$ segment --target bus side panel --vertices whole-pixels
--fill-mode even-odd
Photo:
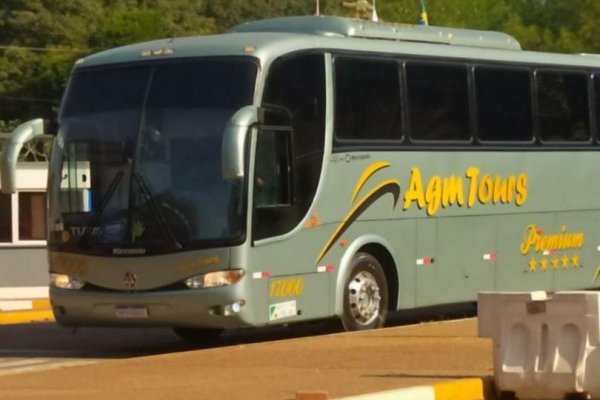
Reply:
[[[441,271],[437,271],[441,266],[438,260],[436,249],[437,247],[437,219],[417,219],[416,250],[416,257],[412,262],[416,269],[416,288],[415,292],[416,302],[416,306],[423,306],[437,303],[440,294],[437,282]],[[414,240],[411,236],[405,240]],[[401,303],[403,307],[406,305]]]
[[[600,211],[582,211],[580,212],[569,212],[557,214],[553,233],[560,233],[564,231],[566,240],[571,240],[571,248],[555,252],[550,259],[551,262],[556,256],[560,263],[559,267],[554,269],[554,289],[567,290],[596,287],[600,286]],[[583,240],[583,247],[579,247],[579,233],[584,233]]]
[[[325,260],[317,265],[314,263],[319,251],[327,238],[328,230],[320,227],[304,229],[286,238],[281,238],[261,243],[256,243],[248,255],[247,265],[251,267],[248,272],[253,299],[254,317],[258,324],[285,323],[295,322],[303,320],[323,318],[331,316],[333,311],[332,301],[329,290],[336,265],[333,270],[321,268],[321,273],[319,267],[327,265]],[[288,315],[295,308],[296,316]],[[278,315],[271,315],[274,311]]]
[[[440,218],[438,222],[438,253],[440,273],[437,278],[437,283],[434,287],[437,291],[439,302],[473,301],[479,291],[486,291],[493,290],[495,285],[495,261],[493,255],[496,251],[495,246],[496,239],[495,222],[499,217],[488,216],[474,217],[469,216],[457,218]]]

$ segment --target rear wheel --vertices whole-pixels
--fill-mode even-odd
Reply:
[[[388,312],[388,290],[386,278],[382,268],[378,260],[370,254],[366,253],[357,253],[353,260],[350,274],[344,286],[343,311],[341,319],[343,327],[347,331],[355,331],[379,328],[383,326]]]
[[[209,344],[217,342],[220,338],[222,333],[223,333],[223,329],[216,329],[194,328],[173,328],[174,333],[178,335],[182,339],[188,342],[196,344]]]

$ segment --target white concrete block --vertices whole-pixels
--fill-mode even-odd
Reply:
[[[496,387],[501,391],[515,392],[519,398],[552,400],[561,399],[567,394],[580,393],[597,393],[600,380],[598,373],[600,365],[600,331],[599,319],[600,302],[600,293],[579,291],[580,292],[559,292],[551,296],[539,292],[525,293],[480,293],[478,307],[479,325],[479,336],[490,337],[494,340],[494,362]]]

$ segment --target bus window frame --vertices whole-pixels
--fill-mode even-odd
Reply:
[[[363,145],[396,146],[404,144],[408,141],[407,107],[406,86],[404,67],[405,60],[397,55],[389,54],[368,53],[368,54],[352,52],[336,52],[332,54],[332,75],[333,121],[332,137],[334,142],[334,147],[348,145]],[[336,75],[336,63],[338,59],[347,59],[363,61],[385,61],[396,64],[398,77],[398,91],[400,111],[400,129],[402,134],[400,138],[396,139],[376,139],[370,140],[366,138],[356,139],[349,139],[338,136],[335,113],[337,96],[336,95],[337,84]]]
[[[532,82],[533,86],[532,99],[534,104],[535,118],[535,124],[534,126],[536,141],[542,147],[565,147],[571,149],[579,146],[590,147],[594,144],[598,144],[598,140],[593,129],[593,116],[592,103],[590,98],[591,94],[591,77],[593,73],[585,69],[573,68],[562,68],[554,66],[546,66],[538,65],[532,67]],[[585,141],[568,141],[564,140],[558,141],[549,141],[542,138],[540,113],[538,77],[539,72],[544,73],[583,75],[586,77],[587,94],[589,139]]]
[[[593,141],[597,144],[600,144],[600,100],[600,68],[597,70],[588,71],[589,77],[590,77],[589,82],[590,87],[589,91],[590,101],[591,125]],[[597,78],[598,80],[598,93],[596,91],[595,83]]]
[[[332,150],[333,154],[351,151],[396,151],[400,150],[429,151],[501,151],[508,150],[531,151],[596,151],[600,145],[600,108],[596,113],[596,106],[600,101],[600,68],[582,67],[576,66],[572,67],[532,62],[483,60],[478,60],[463,58],[436,58],[432,56],[423,56],[382,53],[362,53],[354,51],[337,51],[333,54],[333,61],[337,56],[352,57],[361,59],[376,58],[394,59],[402,64],[401,79],[401,87],[402,123],[404,131],[403,140],[364,140],[340,139],[334,133]],[[405,68],[406,62],[414,62],[463,65],[467,70],[470,122],[472,126],[472,139],[467,141],[430,140],[432,141],[416,140],[409,137],[408,105]],[[513,70],[517,69],[530,71],[530,99],[532,110],[532,139],[527,141],[486,141],[479,138],[478,116],[476,103],[475,70],[479,67]],[[585,74],[588,82],[588,105],[591,139],[587,141],[566,141],[554,142],[542,141],[539,129],[539,116],[537,96],[537,86],[535,74],[537,70]],[[599,89],[597,94],[594,85],[595,79],[599,79]],[[333,69],[333,83],[335,84],[335,70]]]
[[[407,133],[406,131],[407,142],[413,145],[431,146],[433,144],[437,146],[446,146],[452,148],[463,146],[472,147],[476,144],[477,130],[474,130],[473,89],[473,85],[471,69],[473,63],[463,59],[450,59],[448,58],[440,59],[433,57],[407,57],[402,64],[405,88],[404,93],[404,105],[406,109],[406,117]],[[470,138],[463,140],[432,140],[416,139],[412,137],[410,109],[410,102],[408,98],[408,77],[406,68],[409,63],[431,66],[440,66],[463,67],[465,71],[466,83],[468,114],[468,121]]]
[[[474,129],[475,133],[476,143],[482,147],[493,146],[509,146],[514,148],[535,146],[537,139],[537,109],[535,105],[535,97],[534,92],[535,88],[533,70],[530,66],[521,64],[499,63],[472,63],[471,69],[473,108],[472,113],[475,125]],[[485,140],[480,138],[478,103],[478,93],[476,85],[476,70],[479,68],[485,68],[498,70],[515,71],[524,71],[528,72],[529,77],[531,117],[531,139],[522,141],[514,140],[509,140],[505,141],[499,140]]]

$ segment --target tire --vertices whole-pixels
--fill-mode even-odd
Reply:
[[[359,253],[354,256],[350,274],[344,285],[343,300],[343,312],[341,318],[342,325],[345,331],[356,331],[380,328],[384,326],[389,306],[388,295],[388,288],[386,278],[382,268],[378,260],[370,254],[366,253]]]
[[[173,328],[174,333],[182,339],[187,342],[195,344],[213,344],[218,342],[224,329],[214,329],[192,328]]]

